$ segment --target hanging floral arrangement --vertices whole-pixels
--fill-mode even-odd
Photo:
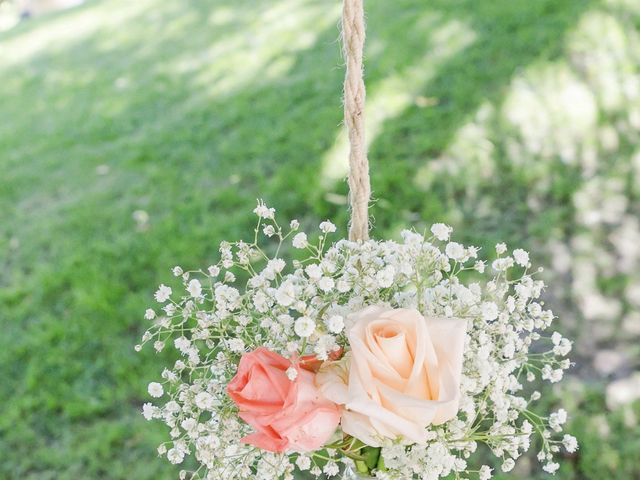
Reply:
[[[145,419],[160,419],[169,426],[170,439],[157,450],[173,464],[182,464],[189,455],[195,458],[196,468],[181,471],[180,477],[211,480],[295,478],[298,471],[316,477],[399,479],[491,478],[493,471],[488,465],[476,466],[470,457],[482,443],[499,459],[501,471],[510,472],[517,458],[535,444],[544,470],[553,474],[560,466],[554,459],[561,448],[571,453],[577,449],[575,437],[561,433],[568,414],[562,409],[542,417],[531,409],[542,394],[527,386],[537,379],[558,382],[569,365],[570,341],[550,329],[555,315],[539,300],[544,286],[525,251],[498,244],[491,259],[479,259],[479,249],[452,241],[452,228],[438,223],[425,232],[403,231],[401,242],[368,239],[369,178],[364,139],[364,84],[361,76],[364,29],[362,0],[344,0],[343,35],[347,65],[345,84],[345,118],[351,145],[349,178],[352,219],[349,239],[332,239],[336,226],[325,220],[314,234],[302,232],[296,219],[284,225],[277,222],[274,209],[261,202],[256,206],[257,224],[250,241],[222,242],[219,262],[199,271],[172,270],[183,285],[179,293],[162,284],[154,296],[160,307],[147,309],[145,317],[153,323],[141,340],[158,351],[174,346],[178,357],[147,390],[154,401],[143,406]],[[296,260],[285,261],[281,252],[297,251]]]

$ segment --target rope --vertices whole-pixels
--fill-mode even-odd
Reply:
[[[343,6],[342,23],[343,50],[346,63],[346,71],[344,85],[344,116],[350,144],[348,185],[351,216],[349,239],[354,241],[367,240],[369,227],[368,208],[371,192],[368,161],[366,149],[364,121],[365,89],[363,74],[363,55],[365,36],[365,28],[363,0],[344,0]]]

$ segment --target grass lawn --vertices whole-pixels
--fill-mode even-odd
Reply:
[[[258,196],[278,209],[283,218],[297,218],[307,227],[329,217],[346,232],[345,144],[340,126],[342,69],[338,41],[339,0],[197,0],[189,2],[150,0],[107,0],[27,21],[0,36],[0,479],[176,479],[176,471],[154,453],[166,433],[161,425],[145,423],[138,411],[146,398],[146,383],[158,377],[162,364],[149,348],[137,355],[132,349],[147,325],[142,315],[157,285],[169,278],[171,266],[197,267],[210,264],[222,239],[240,239],[253,226],[251,211]],[[639,211],[640,156],[636,157],[640,100],[629,80],[639,76],[640,11],[633,1],[545,0],[399,0],[367,2],[369,31],[366,60],[375,237],[396,236],[400,228],[444,221],[458,228],[458,239],[490,249],[499,238],[542,252],[534,260],[555,264],[557,246],[574,249],[576,239],[587,239],[595,248],[570,252],[589,264],[606,247],[611,230],[620,229]],[[584,443],[579,457],[565,463],[559,479],[638,478],[638,440],[625,412],[607,415],[598,381],[586,387],[576,379],[572,396],[577,415],[574,425]],[[549,301],[573,321],[558,328],[577,331],[590,319],[568,279],[576,272],[553,268]],[[595,273],[594,289],[605,298],[619,298],[640,269],[603,269]],[[619,216],[594,228],[582,217],[604,205]],[[630,306],[624,300],[611,330],[618,331]],[[607,202],[612,197],[627,201],[618,211]],[[600,445],[604,426],[609,429],[607,447]],[[618,341],[607,329],[602,341]]]

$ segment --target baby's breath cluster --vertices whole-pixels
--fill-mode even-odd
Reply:
[[[316,234],[302,233],[296,219],[285,228],[276,222],[274,210],[260,202],[254,211],[258,218],[252,241],[222,242],[219,261],[203,270],[187,271],[177,266],[173,270],[176,281],[159,287],[155,294],[156,307],[147,309],[144,316],[153,323],[141,340],[159,352],[168,347],[176,350],[178,359],[147,387],[153,400],[142,407],[146,419],[160,419],[169,426],[170,440],[157,448],[173,464],[180,464],[192,454],[200,468],[181,472],[180,477],[216,480],[293,478],[295,470],[307,471],[316,476],[335,476],[354,463],[331,446],[308,454],[273,454],[239,442],[251,429],[238,418],[237,408],[225,392],[243,353],[263,346],[290,359],[312,354],[319,360],[328,360],[332,354],[348,348],[345,333],[349,328],[349,314],[370,305],[417,309],[424,315],[467,319],[459,415],[442,425],[430,427],[426,445],[408,445],[388,440],[381,450],[382,460],[372,474],[381,479],[436,479],[452,474],[457,478],[488,480],[493,474],[491,467],[474,465],[470,457],[483,443],[500,459],[501,470],[508,472],[533,442],[540,450],[537,456],[549,474],[559,469],[553,457],[562,447],[570,453],[578,448],[574,437],[561,433],[568,414],[562,409],[543,417],[533,412],[531,406],[542,394],[526,386],[538,378],[557,383],[570,365],[571,342],[556,332],[548,333],[554,317],[540,299],[544,284],[531,269],[528,253],[520,249],[509,252],[505,244],[497,244],[495,257],[489,262],[478,259],[479,249],[451,241],[452,228],[437,223],[426,233],[403,231],[401,241],[330,242],[329,237],[337,229],[330,221],[322,222]],[[286,374],[293,382],[298,372],[292,367]]]

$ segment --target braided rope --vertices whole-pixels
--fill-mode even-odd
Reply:
[[[368,209],[371,191],[368,162],[365,139],[365,117],[364,113],[365,99],[365,88],[363,76],[363,55],[365,36],[365,29],[363,0],[343,0],[342,27],[343,49],[346,64],[346,71],[344,85],[344,117],[347,128],[350,147],[349,160],[349,174],[348,178],[351,219],[349,235],[350,240],[367,240],[369,227]]]

